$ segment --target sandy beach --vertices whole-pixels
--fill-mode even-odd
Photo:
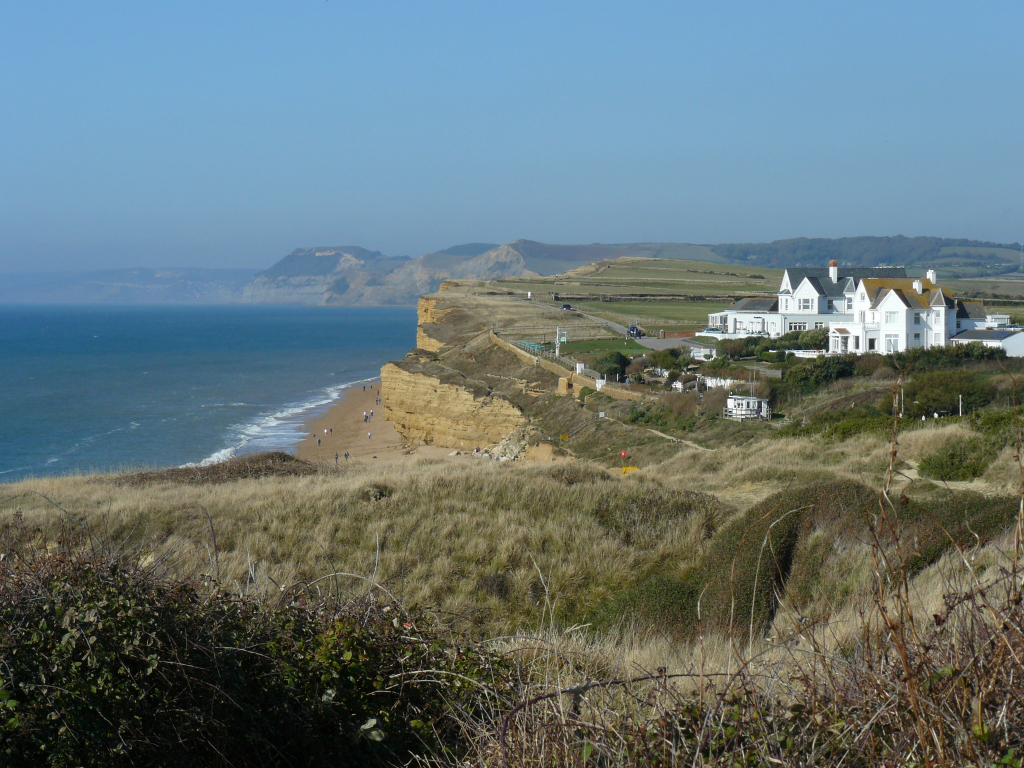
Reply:
[[[376,380],[364,386],[360,385],[347,390],[339,401],[326,412],[308,423],[309,434],[296,446],[296,456],[303,460],[317,463],[334,464],[336,453],[338,465],[345,464],[345,452],[350,453],[349,462],[385,461],[390,462],[426,457],[446,456],[453,450],[431,446],[406,446],[393,424],[383,418],[381,405],[376,404],[381,381]],[[363,413],[369,414],[372,409],[373,415],[369,422],[364,422]]]

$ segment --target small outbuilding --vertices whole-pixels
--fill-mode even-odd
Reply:
[[[744,395],[729,395],[726,405],[723,409],[723,418],[740,421],[757,419],[766,420],[771,420],[771,410],[767,399]]]
[[[966,330],[952,337],[950,341],[955,345],[979,342],[988,347],[1004,349],[1008,357],[1024,357],[1024,330],[1013,328],[1001,328],[999,329],[976,329]]]

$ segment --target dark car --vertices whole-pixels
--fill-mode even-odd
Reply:
[[[632,325],[627,328],[627,333],[629,337],[638,339],[644,336],[643,332],[637,325]]]
[[[564,310],[572,310],[571,304],[565,303],[561,305],[561,309]]]

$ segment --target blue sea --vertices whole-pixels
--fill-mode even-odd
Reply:
[[[0,306],[0,483],[30,476],[209,463],[245,453],[290,448],[303,436],[303,422],[327,409],[347,388],[375,378],[386,361],[403,357],[415,344],[416,313],[414,308],[42,306]]]

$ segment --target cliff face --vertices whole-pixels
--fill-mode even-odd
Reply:
[[[385,418],[393,422],[406,441],[416,444],[431,444],[462,449],[468,449],[497,442],[528,420],[518,408],[503,398],[480,392],[469,386],[444,382],[438,377],[425,372],[406,370],[393,363],[388,363],[381,370],[381,393]]]
[[[435,352],[442,348],[443,342],[433,338],[429,335],[424,327],[425,324],[438,324],[443,322],[445,317],[455,310],[451,307],[438,307],[438,299],[421,296],[418,302],[417,309],[418,322],[417,327],[417,347],[426,351]]]

